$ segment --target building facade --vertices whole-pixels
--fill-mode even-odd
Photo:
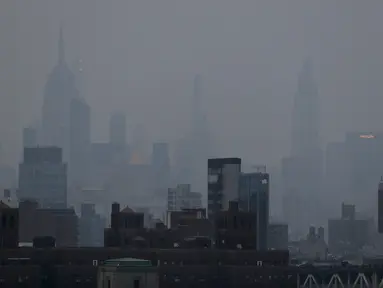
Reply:
[[[249,173],[242,173],[240,177],[240,188],[239,201],[240,209],[247,212],[251,212],[256,213],[257,217],[257,249],[262,250],[267,250],[267,241],[269,218],[269,174],[264,171],[263,172]]]
[[[37,201],[42,208],[67,208],[67,164],[62,162],[62,149],[57,147],[36,147],[30,148],[26,147],[24,150],[23,161],[19,166],[19,193],[18,197],[20,200],[27,199],[33,199]]]
[[[100,288],[159,288],[159,280],[157,267],[153,266],[150,260],[131,258],[122,258],[120,259],[111,259],[106,261],[99,267],[98,276],[98,282],[97,287]]]
[[[191,191],[191,184],[180,184],[175,188],[168,188],[168,194],[167,211],[179,211],[185,209],[196,209],[202,207],[202,195],[199,193]]]
[[[208,216],[209,218],[213,217],[215,213],[224,210],[228,210],[230,201],[237,201],[239,197],[239,183],[241,172],[241,158],[218,158],[214,159],[208,159]]]

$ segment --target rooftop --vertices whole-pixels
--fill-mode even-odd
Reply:
[[[106,266],[125,267],[151,267],[153,266],[150,260],[141,259],[131,258],[118,258],[116,259],[111,259],[104,261],[104,265]]]

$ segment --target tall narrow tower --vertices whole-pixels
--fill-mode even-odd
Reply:
[[[298,85],[295,97],[294,104],[292,122],[292,156],[304,157],[311,153],[319,148],[319,125],[318,89],[313,74],[313,69],[311,59],[307,58],[305,61],[302,69],[298,77]]]

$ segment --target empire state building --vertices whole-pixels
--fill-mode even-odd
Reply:
[[[68,159],[70,136],[69,130],[70,124],[70,106],[71,100],[78,97],[78,92],[76,85],[75,76],[69,68],[65,59],[63,32],[62,27],[60,30],[58,45],[58,61],[57,63],[49,75],[44,90],[44,96],[42,114],[43,145],[55,146],[63,148],[64,159]]]

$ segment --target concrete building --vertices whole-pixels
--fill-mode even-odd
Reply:
[[[239,201],[240,209],[246,212],[251,212],[256,213],[257,217],[257,250],[267,250],[267,241],[269,218],[269,174],[266,173],[265,167],[262,171],[253,173],[242,173],[240,177],[240,190]]]
[[[107,260],[99,267],[97,288],[159,288],[159,280],[157,267],[153,266],[150,260],[130,258],[123,258],[119,259],[115,259]]]
[[[180,211],[184,209],[196,209],[202,207],[202,195],[199,193],[191,191],[191,184],[180,184],[175,188],[168,188],[168,194],[167,211]]]
[[[214,216],[214,214],[220,211],[229,209],[229,201],[237,201],[239,197],[239,181],[241,173],[241,158],[217,158],[215,159],[209,159],[208,162],[208,217],[210,218]]]
[[[19,200],[28,199],[32,199],[36,200],[41,208],[67,208],[67,164],[62,162],[62,149],[57,147],[25,147],[23,161],[19,166]]]

